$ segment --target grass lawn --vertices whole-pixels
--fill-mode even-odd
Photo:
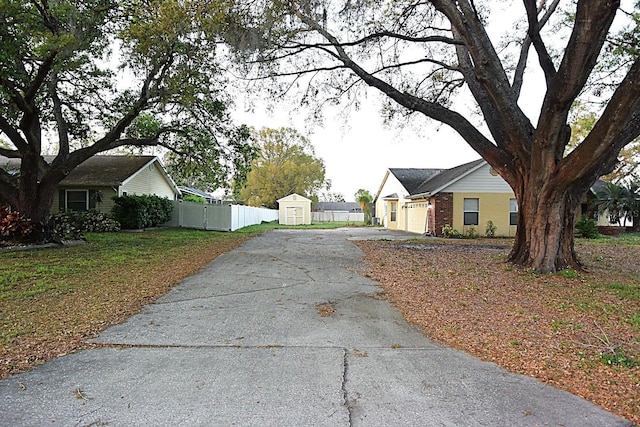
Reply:
[[[193,274],[220,254],[229,251],[257,233],[251,230],[229,233],[180,229],[160,229],[137,233],[118,233],[88,234],[86,244],[62,248],[16,252],[0,252],[0,377],[28,369],[53,357],[59,356],[83,347],[83,341],[96,335],[107,327],[122,321],[162,295],[188,275]]]

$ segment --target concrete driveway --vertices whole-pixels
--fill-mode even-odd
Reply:
[[[388,302],[376,299],[378,284],[353,272],[361,264],[362,252],[348,240],[367,238],[404,238],[416,236],[373,229],[356,228],[333,230],[275,230],[252,240],[220,257],[125,323],[110,328],[94,340],[100,347],[55,359],[32,371],[0,381],[0,426],[19,426],[409,426],[627,426],[632,424],[574,395],[553,388],[528,377],[517,375],[431,341],[406,322]]]

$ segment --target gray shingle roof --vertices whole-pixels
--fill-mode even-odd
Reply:
[[[316,211],[321,212],[331,211],[352,212],[361,212],[362,210],[360,205],[356,202],[318,202],[316,206]]]
[[[442,169],[430,169],[408,168],[390,168],[389,170],[410,194],[413,194],[416,189],[426,180],[442,172]]]
[[[71,171],[67,177],[61,181],[61,185],[75,185],[98,186],[104,185],[113,186],[119,185],[155,158],[155,156],[122,156],[98,155],[90,158]]]
[[[97,155],[88,159],[72,170],[67,177],[62,180],[60,185],[71,186],[118,186],[147,164],[153,160],[155,156],[104,155]],[[0,157],[0,167],[12,169],[19,168],[20,159],[9,159],[4,157]],[[52,162],[55,156],[43,156],[47,162]]]
[[[447,184],[453,181],[486,161],[479,159],[478,160],[467,163],[450,169],[444,170],[437,174],[431,176],[427,178],[417,186],[414,189],[410,194],[412,195],[432,193]]]

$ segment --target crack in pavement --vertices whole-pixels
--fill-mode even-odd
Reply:
[[[177,303],[184,302],[206,300],[216,298],[241,295],[246,294],[250,294],[275,290],[291,288],[301,286],[308,284],[305,280],[304,282],[297,283],[289,285],[285,284],[281,286],[277,286],[266,288],[256,289],[220,294],[205,296],[190,298],[180,299],[176,299],[168,301],[156,301],[151,305],[164,305]]]
[[[360,346],[356,349],[350,350],[342,346],[334,346],[286,345],[276,344],[252,345],[228,344],[137,344],[125,343],[103,342],[94,342],[84,341],[91,348],[111,348],[124,349],[128,348],[137,349],[146,349],[181,348],[190,349],[291,349],[343,350],[343,383],[346,384],[346,379],[347,365],[349,353],[354,352],[361,357],[367,353],[360,350],[387,350],[391,349],[397,351],[409,350],[416,351],[440,351],[441,349],[429,347],[407,347],[397,348],[386,346]]]
[[[348,362],[348,350],[344,347],[342,348],[343,354],[343,363],[342,382],[341,387],[343,395],[343,404],[347,410],[348,418],[348,425],[351,426],[353,425],[352,419],[353,417],[352,410],[353,412],[353,405],[355,405],[356,401],[349,398],[349,394],[347,388]]]

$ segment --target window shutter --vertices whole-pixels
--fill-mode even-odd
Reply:
[[[96,195],[97,191],[95,190],[89,190],[89,209],[95,209],[96,207]]]

